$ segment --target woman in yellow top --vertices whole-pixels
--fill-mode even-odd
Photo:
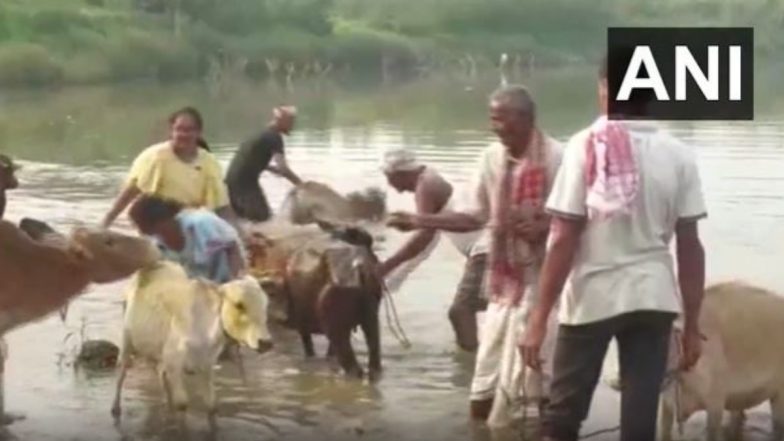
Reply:
[[[170,129],[170,140],[148,147],[134,160],[124,188],[105,217],[103,223],[103,227],[109,227],[122,212],[141,194],[150,195],[173,201],[187,207],[203,207],[213,210],[229,221],[233,218],[223,177],[221,166],[210,152],[202,137],[203,120],[199,112],[194,108],[186,107],[172,114],[169,119]]]

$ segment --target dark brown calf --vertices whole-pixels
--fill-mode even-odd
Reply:
[[[262,278],[262,284],[272,298],[284,302],[287,312],[286,325],[299,331],[306,355],[310,357],[315,355],[312,339],[313,334],[325,334],[329,341],[328,356],[335,356],[347,375],[362,378],[363,372],[357,361],[350,339],[352,331],[358,327],[362,329],[368,349],[370,379],[375,380],[380,376],[381,370],[380,328],[378,316],[382,293],[382,284],[375,271],[377,261],[366,241],[370,237],[351,228],[347,231],[329,231],[333,235],[296,250],[288,259],[284,277]]]

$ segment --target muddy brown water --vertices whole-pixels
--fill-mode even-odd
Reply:
[[[207,135],[224,165],[239,141],[261,127],[272,104],[291,102],[300,107],[299,129],[286,141],[291,163],[304,178],[326,182],[343,192],[384,183],[377,164],[385,148],[403,145],[416,150],[424,160],[459,186],[468,180],[478,153],[492,138],[486,128],[485,97],[498,81],[494,77],[484,81],[441,79],[394,85],[305,83],[291,90],[268,84],[228,83],[212,87],[202,84],[167,86],[141,85],[0,94],[0,149],[22,159],[21,188],[10,194],[8,219],[35,216],[64,229],[79,223],[96,224],[106,211],[135,153],[161,136],[165,114],[183,104],[194,103],[206,112]],[[277,347],[268,354],[244,353],[245,379],[231,362],[220,367],[218,378],[220,440],[448,440],[519,439],[514,433],[492,433],[467,423],[467,397],[473,358],[457,350],[445,315],[462,268],[461,258],[448,241],[442,241],[433,255],[412,276],[396,297],[402,323],[413,347],[404,350],[383,324],[384,379],[375,386],[343,380],[323,359],[305,360],[296,334],[276,329]],[[80,335],[120,342],[122,283],[94,287],[73,303],[66,323],[54,316],[9,334],[10,358],[6,367],[6,408],[28,416],[10,427],[11,434],[22,440],[155,440],[206,439],[204,421],[198,413],[189,418],[193,431],[187,438],[176,433],[152,370],[138,365],[130,373],[124,398],[125,417],[116,427],[109,413],[115,374],[76,371],[68,364]],[[697,147],[710,218],[701,225],[708,255],[709,281],[741,278],[784,293],[784,273],[775,269],[784,257],[784,129],[773,101],[754,123],[673,124],[672,131]],[[562,140],[591,120],[594,104],[592,69],[548,73],[526,79],[539,100],[543,127]],[[619,396],[602,384],[583,433],[617,425]],[[745,431],[753,440],[769,433],[770,416],[765,406],[752,411]],[[279,204],[290,186],[281,180],[264,176],[263,184],[274,207]],[[388,193],[391,209],[413,209],[411,196]],[[693,439],[703,427],[704,418],[696,417],[686,426],[686,438]],[[387,231],[384,254],[402,242],[404,235]],[[355,345],[364,361],[364,342],[356,336]],[[324,354],[325,341],[317,338],[317,352]],[[607,366],[611,374],[615,357],[609,356]],[[616,433],[592,438],[614,440]],[[124,218],[118,226],[129,228]]]

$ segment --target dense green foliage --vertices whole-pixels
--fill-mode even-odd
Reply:
[[[303,76],[334,75],[348,70],[403,74],[450,70],[470,73],[497,64],[500,53],[508,53],[518,66],[560,64],[595,59],[601,51],[607,25],[754,25],[760,53],[778,53],[784,46],[784,37],[780,31],[784,22],[784,3],[773,0],[495,0],[3,0],[0,4],[0,85],[24,84],[89,83],[149,78],[168,80],[214,76],[232,70],[253,76]]]

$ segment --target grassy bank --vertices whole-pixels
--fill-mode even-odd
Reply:
[[[469,77],[484,69],[496,67],[500,53],[510,53],[510,69],[594,60],[602,50],[607,25],[756,25],[758,45],[763,53],[780,53],[784,39],[778,31],[784,22],[784,6],[765,0],[664,0],[656,3],[645,0],[178,0],[5,0],[0,3],[0,86],[103,83],[153,78],[166,81],[197,78],[217,79],[229,73],[285,79],[340,75],[351,70],[399,76],[449,70]]]

